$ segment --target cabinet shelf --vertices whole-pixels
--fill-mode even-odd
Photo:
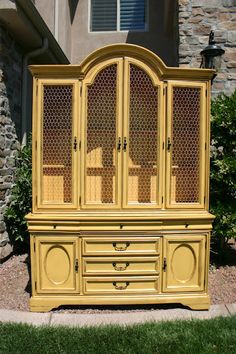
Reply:
[[[51,165],[47,164],[46,164],[41,167],[45,168],[49,168],[50,170],[50,168],[63,169],[67,166],[59,164],[57,166],[56,164],[54,165],[49,164]]]

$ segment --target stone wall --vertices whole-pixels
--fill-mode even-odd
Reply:
[[[232,94],[236,87],[236,0],[179,0],[179,66],[199,67],[201,62],[200,52],[208,45],[208,36],[211,30],[214,30],[216,43],[225,50],[225,54],[222,59],[222,67],[215,80],[212,89],[212,93],[213,97],[223,92],[228,95]]]
[[[11,188],[14,181],[15,162],[15,158],[20,147],[19,141],[20,139],[21,115],[21,83],[22,55],[20,50],[13,39],[0,24],[0,259],[7,255],[10,250],[8,235],[6,231],[3,214],[10,197]]]

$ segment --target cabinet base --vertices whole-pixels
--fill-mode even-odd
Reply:
[[[210,306],[210,299],[208,295],[204,294],[205,295],[201,295],[183,296],[185,295],[172,296],[164,295],[154,296],[124,297],[126,296],[118,297],[92,296],[71,296],[63,297],[37,296],[31,297],[30,302],[30,312],[46,312],[63,305],[93,305],[97,306],[106,305],[134,305],[169,304],[178,303],[188,307],[193,310],[208,310]]]

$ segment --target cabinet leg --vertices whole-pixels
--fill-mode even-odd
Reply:
[[[191,303],[183,302],[182,305],[186,306],[193,310],[209,310],[210,306],[210,303]]]
[[[47,312],[51,311],[54,307],[48,306],[30,306],[30,312]]]

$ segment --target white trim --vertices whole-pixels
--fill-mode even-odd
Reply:
[[[91,17],[92,19],[91,12],[91,1],[93,0],[89,0],[88,3],[88,33],[91,34],[103,34],[126,33],[128,34],[129,32],[140,33],[144,33],[149,31],[149,0],[145,0],[145,25],[143,30],[120,30],[120,0],[117,0],[117,22],[116,24],[117,30],[111,31],[92,31],[91,28]]]
[[[58,41],[59,35],[59,7],[58,0],[54,0],[54,36],[57,41]]]
[[[120,32],[120,0],[117,0],[117,19],[116,28],[116,32]]]

